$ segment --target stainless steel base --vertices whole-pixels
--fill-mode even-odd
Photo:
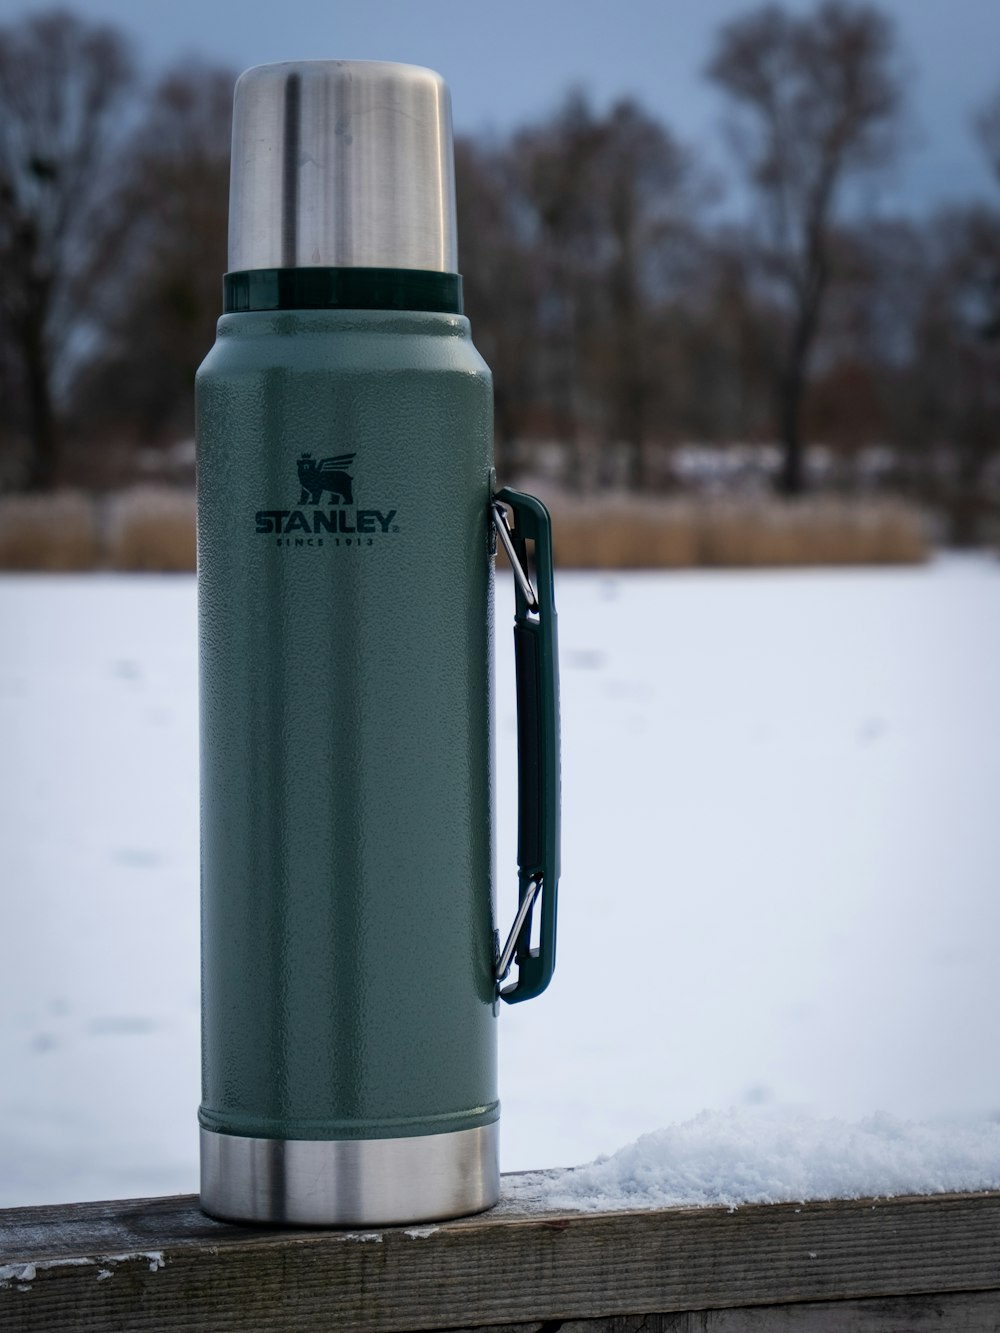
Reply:
[[[464,1131],[394,1139],[317,1141],[264,1139],[234,1136],[201,1130],[201,1207],[210,1215],[234,1221],[322,1226],[373,1226],[437,1220],[478,1212],[492,1206],[499,1200],[498,1122]]]

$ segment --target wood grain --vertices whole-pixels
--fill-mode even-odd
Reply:
[[[65,1329],[288,1332],[494,1329],[596,1329],[733,1333],[738,1329],[900,1329],[928,1325],[990,1329],[1000,1324],[1000,1192],[884,1200],[588,1214],[560,1214],[503,1203],[488,1214],[428,1228],[390,1228],[368,1233],[247,1228],[218,1223],[202,1215],[193,1196],[0,1211],[0,1329],[7,1333]],[[924,1314],[952,1293],[969,1296],[958,1324],[950,1316]],[[909,1297],[907,1317],[878,1313],[897,1297]],[[795,1322],[786,1308],[808,1302]]]

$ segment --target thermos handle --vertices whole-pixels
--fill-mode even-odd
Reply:
[[[494,495],[491,518],[515,573],[515,667],[517,702],[519,907],[512,928],[496,967],[497,984],[505,979],[514,960],[518,968],[516,982],[498,992],[510,1004],[535,997],[547,987],[555,966],[557,889],[560,867],[560,784],[558,664],[550,515],[539,499],[506,488]],[[538,948],[531,949],[532,920],[536,904],[540,914]],[[534,544],[536,587],[531,584],[527,555],[527,542]],[[513,512],[514,530],[508,526],[506,508]]]

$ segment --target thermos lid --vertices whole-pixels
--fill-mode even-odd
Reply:
[[[436,72],[422,67],[375,61],[304,61],[257,66],[241,74],[235,89],[229,225],[229,271],[314,267],[427,270],[457,273],[453,142],[448,86]]]

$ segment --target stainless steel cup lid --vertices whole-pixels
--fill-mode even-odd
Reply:
[[[418,66],[368,61],[306,61],[257,66],[241,74],[235,89],[229,228],[229,271],[320,266],[457,271],[453,143],[449,91],[436,72]]]

